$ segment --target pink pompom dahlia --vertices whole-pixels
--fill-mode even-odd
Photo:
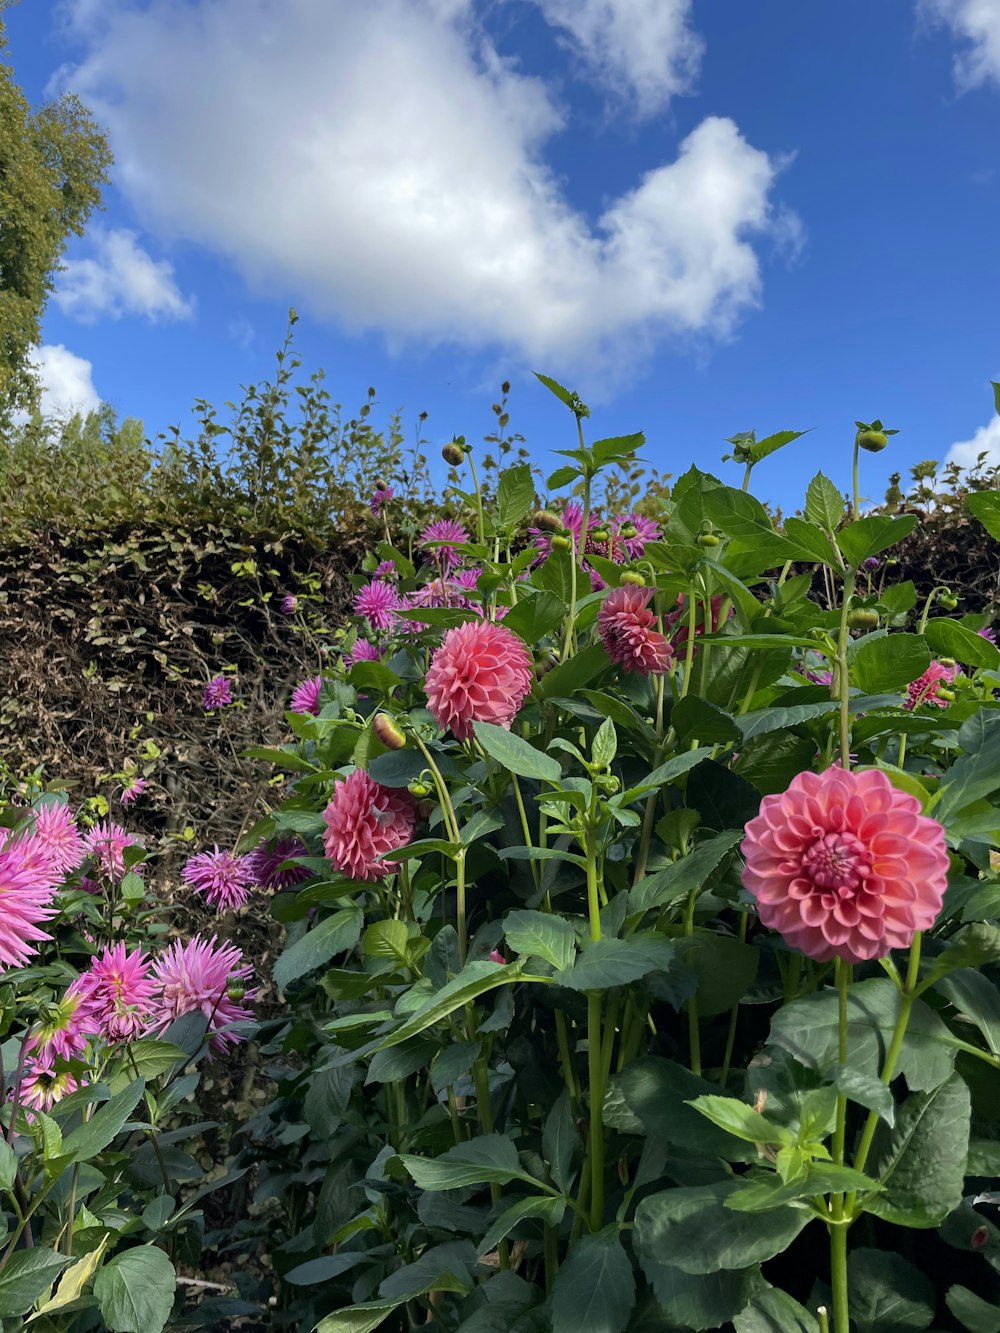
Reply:
[[[235,910],[243,906],[249,897],[253,880],[247,857],[228,850],[221,850],[216,844],[213,849],[193,856],[186,864],[181,873],[181,878],[205,898],[208,903],[220,911]]]
[[[396,588],[390,583],[381,579],[374,579],[360,589],[354,599],[354,609],[357,614],[366,618],[372,629],[383,631],[390,629],[396,620],[395,612],[399,607],[400,603]]]
[[[298,683],[292,695],[289,706],[291,711],[297,713],[318,716],[320,712],[320,695],[323,683],[321,674]]]
[[[253,1003],[258,993],[257,987],[247,989],[245,983],[252,975],[252,968],[244,963],[241,949],[221,942],[213,935],[208,941],[196,936],[186,944],[177,941],[154,960],[153,973],[158,988],[150,1030],[161,1035],[173,1021],[188,1013],[199,1011],[207,1018],[211,1052],[220,1053],[241,1039],[236,1033],[225,1031],[230,1025],[252,1019],[252,1012],[243,1002]],[[232,998],[230,991],[240,995],[239,999]]]
[[[113,821],[105,820],[97,823],[86,835],[84,841],[87,852],[95,857],[100,870],[106,878],[120,880],[125,874],[124,852],[127,847],[140,845],[139,840]]]
[[[323,837],[325,855],[334,866],[353,879],[369,881],[383,878],[398,867],[396,862],[378,859],[384,854],[410,843],[416,820],[415,804],[408,793],[384,787],[374,781],[364,770],[356,769],[346,779],[336,782],[332,798],[324,812],[326,827]]]
[[[482,721],[509,728],[533,682],[533,662],[526,646],[512,631],[487,620],[475,620],[450,629],[432,657],[425,684],[429,708],[442,729],[449,730],[461,742],[473,735],[473,722]]]
[[[916,933],[930,927],[940,913],[949,864],[942,825],[921,814],[917,799],[896,789],[882,771],[851,772],[831,767],[820,774],[800,773],[783,794],[764,796],[759,814],[745,826],[743,886],[757,899],[760,920],[809,957],[823,962],[838,957],[852,963],[882,957],[895,948],[908,947]]]
[[[72,811],[67,803],[49,803],[34,809],[34,834],[38,844],[50,859],[53,869],[61,875],[78,869],[85,858],[86,850]]]
[[[673,652],[665,636],[656,629],[656,616],[649,606],[654,589],[631,584],[623,584],[606,595],[597,618],[598,629],[609,657],[628,671],[635,671],[645,675],[665,673],[670,668]]]
[[[79,990],[89,999],[91,1021],[110,1042],[132,1041],[142,1034],[150,1024],[157,986],[151,976],[152,962],[140,948],[128,954],[124,942],[119,942],[112,948],[105,948],[102,954],[92,960],[90,967],[79,979]]]
[[[35,943],[51,938],[38,925],[52,914],[52,900],[58,879],[34,838],[22,836],[6,840],[0,848],[0,965],[7,967],[20,967],[36,952]]]

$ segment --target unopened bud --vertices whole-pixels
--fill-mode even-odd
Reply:
[[[871,629],[877,627],[879,623],[879,614],[872,608],[858,608],[849,612],[847,618],[847,624],[852,629]]]
[[[607,529],[600,528],[592,531],[589,538],[596,543],[607,543],[610,538]]]
[[[957,697],[954,691],[951,690],[944,687],[939,687],[935,697],[948,703],[953,702]]]
[[[227,982],[227,988],[226,993],[229,1000],[235,1003],[243,1000],[245,996],[246,992],[245,984],[241,978],[234,976],[230,976]]]
[[[431,794],[432,788],[428,783],[420,779],[414,779],[408,784],[407,789],[410,794],[416,798],[426,798]]]
[[[550,541],[551,550],[571,551],[572,547],[571,539],[560,534],[555,534]]]
[[[696,542],[700,547],[709,549],[716,548],[720,545],[720,540],[718,536],[711,532],[701,532],[696,538]]]
[[[943,590],[938,595],[936,599],[939,605],[948,610],[953,610],[957,608],[958,604],[958,598],[954,593],[949,590]]]
[[[628,584],[641,587],[645,586],[645,579],[643,575],[637,571],[627,570],[621,574],[620,581],[623,584]]]
[[[950,657],[943,657],[938,659],[940,665],[950,670],[957,667],[957,663],[955,659]]]
[[[638,531],[634,524],[629,523],[619,528],[619,536],[625,540],[630,540],[634,538],[638,535]]]
[[[375,491],[386,491],[389,487],[389,483],[382,477],[377,477],[373,483]]]
[[[406,741],[405,735],[395,722],[388,714],[380,712],[374,716],[372,724],[373,732],[383,746],[390,750],[399,750],[405,747]]]
[[[887,446],[888,440],[886,432],[878,430],[868,430],[857,432],[857,444],[866,451],[875,453],[881,451]]]
[[[607,794],[614,794],[620,789],[620,783],[617,777],[611,774],[606,774],[596,778],[596,783],[599,788]]]
[[[454,443],[448,443],[443,447],[441,452],[444,460],[452,466],[460,466],[464,460],[464,453],[460,447]]]
[[[562,532],[563,528],[563,523],[559,516],[550,510],[538,510],[534,515],[534,525],[542,531],[546,531],[551,533]]]
[[[499,949],[493,949],[489,955],[489,961],[499,964],[504,965],[507,961]]]

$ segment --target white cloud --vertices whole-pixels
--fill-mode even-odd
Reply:
[[[63,418],[79,413],[85,415],[101,406],[92,378],[93,367],[91,362],[74,354],[61,344],[44,344],[33,349],[28,358],[36,368],[41,390],[41,410],[44,416]]]
[[[946,457],[946,463],[953,463],[969,469],[977,464],[979,453],[987,453],[986,462],[988,466],[1000,465],[1000,415],[996,415],[987,426],[979,428],[971,440],[953,444]]]
[[[1000,85],[1000,2],[996,0],[919,0],[919,11],[924,18],[947,25],[961,39],[969,44],[954,57],[955,76],[959,87],[964,91],[992,81]]]
[[[690,26],[690,0],[535,0],[548,23],[568,33],[572,51],[605,86],[621,98],[625,87],[638,114],[645,117],[662,110],[673,96],[690,91],[699,68],[705,44]]]
[[[193,314],[194,302],[183,297],[174,279],[172,265],[166,261],[155,261],[138,243],[136,233],[130,230],[96,228],[89,236],[95,257],[66,260],[54,298],[63,312],[84,322],[92,322],[103,316],[119,319],[123,314],[144,316],[153,321],[188,319]]]
[[[730,119],[708,118],[593,225],[568,203],[561,183],[546,166],[542,149],[567,123],[548,87],[501,57],[476,25],[471,0],[297,0],[277,13],[270,0],[150,0],[140,9],[123,0],[87,1],[75,11],[86,54],[69,80],[110,129],[118,163],[116,180],[151,229],[200,243],[233,260],[252,284],[356,329],[379,330],[396,345],[453,341],[468,347],[500,345],[548,366],[622,366],[659,336],[696,333],[728,336],[741,314],[760,300],[761,279],[754,241],[788,233],[788,218],[771,201],[781,162],[747,143]]]

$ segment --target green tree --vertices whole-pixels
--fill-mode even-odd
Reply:
[[[93,209],[101,204],[101,186],[107,182],[112,156],[104,133],[79,99],[70,93],[32,109],[16,81],[9,62],[3,14],[10,0],[0,0],[0,422],[15,408],[32,406],[37,400],[37,384],[28,357],[30,348],[39,341],[41,320],[69,235],[80,235]]]

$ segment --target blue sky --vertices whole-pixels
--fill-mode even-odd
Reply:
[[[677,475],[692,461],[726,475],[724,438],[740,430],[814,429],[758,471],[758,494],[793,509],[819,466],[847,487],[854,419],[879,417],[901,431],[884,454],[867,460],[863,491],[878,499],[889,471],[1000,447],[988,380],[1000,377],[1000,0],[843,0],[836,6],[765,0],[739,5],[700,0],[349,0],[25,0],[7,15],[12,65],[32,101],[63,87],[78,90],[108,128],[117,159],[106,210],[70,249],[38,355],[54,401],[103,398],[156,433],[176,422],[187,428],[196,396],[221,404],[269,372],[290,304],[301,312],[296,341],[306,369],[324,368],[334,399],[354,410],[374,384],[383,416],[399,407],[409,428],[423,410],[431,442],[487,433],[500,380],[511,379],[511,418],[539,462],[566,442],[573,422],[530,374],[535,368],[556,376],[592,403],[591,437],[645,430],[649,463]]]

